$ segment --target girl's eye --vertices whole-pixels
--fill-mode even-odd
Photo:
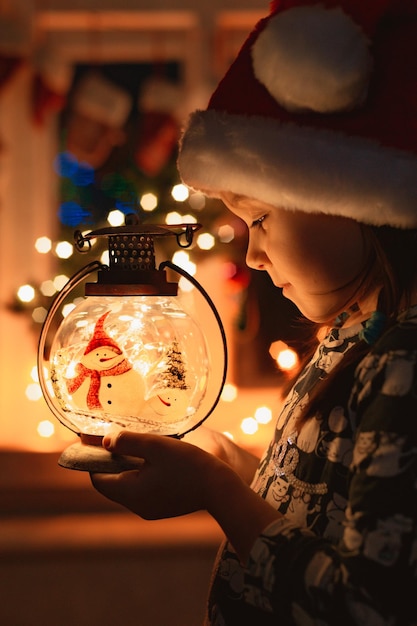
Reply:
[[[252,228],[261,227],[261,226],[264,221],[266,217],[265,215],[253,221],[251,226]]]

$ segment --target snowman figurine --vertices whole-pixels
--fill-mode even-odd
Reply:
[[[177,341],[173,341],[167,353],[167,362],[165,370],[159,376],[152,393],[148,398],[141,414],[146,418],[159,423],[174,423],[184,420],[187,416],[190,397],[190,391],[185,379],[186,375],[185,368],[181,353]]]
[[[92,336],[79,363],[75,367],[76,376],[66,380],[67,389],[70,394],[75,405],[80,409],[92,411],[97,411],[121,417],[126,416],[139,417],[145,398],[145,384],[140,374],[135,370],[118,345],[104,330],[104,323],[109,311],[98,319]]]

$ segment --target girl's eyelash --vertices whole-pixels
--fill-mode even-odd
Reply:
[[[266,216],[265,215],[253,221],[251,226],[252,228],[256,227],[260,227],[264,220],[265,220]]]

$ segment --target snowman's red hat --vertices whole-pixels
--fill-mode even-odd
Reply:
[[[258,23],[211,98],[207,110],[192,114],[182,137],[178,164],[181,177],[186,184],[211,196],[227,191],[261,200],[272,205],[288,209],[345,216],[365,223],[417,229],[417,0],[324,0],[320,2],[301,0],[277,0],[271,4],[270,15]]]
[[[90,340],[84,352],[85,355],[101,347],[109,347],[114,350],[119,354],[123,354],[121,350],[115,341],[105,332],[104,327],[104,323],[110,311],[108,311],[100,317],[96,323],[93,335]]]

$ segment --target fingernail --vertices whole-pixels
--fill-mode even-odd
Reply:
[[[102,444],[104,448],[109,449],[113,446],[112,445],[113,441],[111,436],[107,435],[103,437]]]

